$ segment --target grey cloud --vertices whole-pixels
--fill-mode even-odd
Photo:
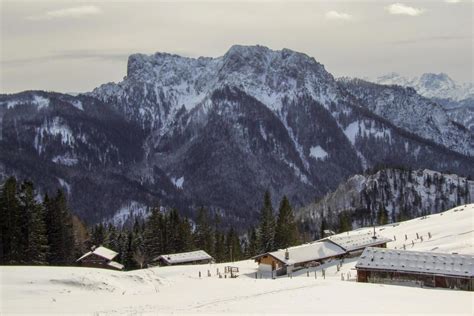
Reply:
[[[415,44],[428,42],[441,41],[445,41],[462,40],[471,39],[472,41],[473,36],[434,36],[432,37],[426,37],[410,39],[390,42],[392,44]]]
[[[131,53],[125,53],[105,52],[89,50],[72,50],[68,51],[64,51],[45,56],[4,60],[2,61],[2,65],[11,66],[15,66],[20,64],[31,63],[36,63],[51,62],[59,60],[77,60],[90,59],[112,61],[121,61],[126,60]]]

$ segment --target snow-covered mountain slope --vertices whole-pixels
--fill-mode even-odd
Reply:
[[[376,78],[373,82],[386,85],[397,85],[405,87],[412,87],[421,95],[431,99],[445,108],[450,119],[468,128],[472,132],[474,132],[474,83],[457,83],[447,75],[443,73],[438,74],[428,73],[423,74],[419,77],[410,78],[404,77],[396,73],[392,73]]]
[[[369,91],[366,100],[339,82],[312,57],[286,49],[275,51],[265,47],[235,45],[223,56],[215,58],[189,58],[162,53],[130,56],[126,76],[122,82],[105,84],[84,95],[75,96],[41,92],[43,99],[56,100],[52,108],[36,98],[40,92],[0,96],[0,125],[2,130],[0,144],[9,154],[0,159],[0,174],[27,177],[33,174],[33,180],[41,185],[42,179],[32,166],[46,163],[54,166],[49,172],[56,183],[59,177],[69,186],[74,205],[87,221],[113,220],[115,214],[135,202],[145,207],[160,200],[164,206],[177,207],[191,214],[195,208],[203,205],[213,209],[220,209],[238,228],[254,224],[264,191],[269,189],[276,203],[285,194],[295,206],[302,206],[335,189],[344,179],[380,164],[397,165],[474,175],[472,134],[449,121],[441,108],[430,105],[417,94],[406,96],[406,91],[390,90],[394,100],[384,105],[397,109],[399,116],[381,106],[373,107],[374,100],[378,101],[377,88]],[[98,196],[106,196],[112,205],[94,206]],[[26,157],[30,163],[26,166],[16,160],[17,156]],[[83,127],[79,128],[73,119],[77,116]],[[83,135],[95,141],[83,142]],[[26,150],[35,154],[22,155]],[[110,123],[105,112],[110,113]]]
[[[452,174],[444,174],[429,170],[411,170],[390,168],[380,170],[372,174],[354,175],[338,187],[335,191],[324,196],[320,201],[308,205],[298,211],[298,216],[304,221],[310,232],[320,234],[320,230],[322,218],[326,221],[326,225],[335,230],[339,228],[342,213],[349,218],[353,227],[359,227],[370,225],[374,216],[376,221],[380,221],[380,211],[384,212],[386,222],[395,222],[401,219],[406,219],[429,214],[434,214],[449,208],[474,201],[474,181]]]
[[[295,273],[292,278],[285,276],[275,279],[255,279],[257,264],[250,260],[232,263],[162,267],[126,272],[120,272],[90,268],[58,267],[2,266],[0,272],[2,298],[0,309],[1,314],[60,314],[81,313],[105,315],[150,314],[235,314],[371,314],[384,315],[424,314],[429,310],[442,315],[472,315],[472,293],[462,291],[364,283],[355,283],[356,273],[354,269],[357,258],[345,260],[340,269],[335,268],[339,261],[330,262],[316,268],[311,268],[309,278],[305,269]],[[402,249],[404,244],[407,250],[428,251],[447,253],[474,254],[472,219],[474,215],[474,203],[437,214],[376,228],[378,234],[395,240],[386,246],[392,249]],[[217,268],[223,274],[224,266],[238,266],[240,275],[236,279],[216,277]],[[372,227],[349,232],[343,234],[372,234]],[[325,278],[322,277],[321,268],[326,269]],[[207,271],[211,272],[211,277],[207,277]],[[415,238],[417,234],[424,240]],[[200,279],[199,272],[204,276]]]
[[[472,133],[452,122],[445,109],[431,100],[423,97],[411,88],[405,88],[398,86],[388,86],[375,84],[358,79],[343,79],[338,81],[356,98],[360,105],[368,108],[374,113],[388,120],[396,125],[396,126],[409,131],[426,139],[439,143],[460,153],[472,156],[474,153],[474,138]]]
[[[291,98],[307,93],[311,94],[316,100],[325,104],[334,99],[337,87],[332,77],[323,66],[307,55],[286,49],[279,51],[274,51],[262,46],[247,46],[233,45],[224,56],[216,58],[189,58],[163,53],[157,53],[152,55],[134,54],[129,57],[126,76],[122,82],[105,84],[97,88],[90,94],[104,101],[115,104],[132,119],[141,120],[146,127],[165,127],[168,119],[172,119],[181,108],[190,110],[206,99],[214,90],[229,86],[236,87],[255,98],[275,111],[279,112],[284,97]]]

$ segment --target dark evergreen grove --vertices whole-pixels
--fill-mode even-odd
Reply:
[[[232,227],[226,230],[222,229],[222,219],[219,214],[202,207],[197,210],[197,215],[194,221],[184,216],[176,209],[167,210],[158,206],[151,209],[147,219],[136,218],[132,226],[118,227],[111,224],[99,224],[89,228],[70,212],[65,193],[60,190],[53,196],[46,195],[41,198],[30,181],[19,182],[13,177],[9,177],[0,189],[0,265],[74,265],[76,259],[89,250],[91,246],[102,245],[120,253],[116,260],[122,263],[128,270],[146,267],[159,255],[191,251],[201,249],[209,253],[218,262],[236,261],[251,257],[259,253],[289,247],[297,244],[300,239],[297,226],[289,200],[283,196],[278,212],[275,217],[269,191],[265,193],[258,227],[250,229],[247,234],[242,235]]]
[[[0,234],[1,238],[0,249],[0,264],[38,264],[67,265],[73,262],[77,252],[82,250],[76,241],[73,222],[76,221],[76,230],[79,231],[82,224],[76,219],[74,220],[68,208],[64,193],[60,191],[52,198],[45,196],[42,202],[39,201],[32,182],[26,181],[19,183],[14,177],[10,177],[5,182],[0,193]]]
[[[269,193],[265,194],[260,227],[250,229],[248,234],[243,236],[232,227],[226,230],[221,228],[222,219],[218,213],[212,213],[204,207],[199,208],[194,221],[180,214],[177,209],[167,210],[158,206],[151,209],[147,219],[136,219],[132,227],[116,227],[111,224],[88,227],[77,217],[71,214],[65,193],[60,190],[53,196],[45,195],[41,198],[30,181],[19,182],[13,177],[9,177],[1,187],[0,194],[0,264],[7,265],[27,264],[32,265],[74,265],[76,259],[86,252],[94,245],[102,245],[119,253],[117,260],[128,269],[142,268],[153,263],[153,259],[162,254],[168,254],[202,249],[214,257],[217,262],[237,261],[253,256],[262,251],[271,251],[279,247],[289,247],[297,242],[297,229],[288,199],[283,198],[277,221],[274,216]]]

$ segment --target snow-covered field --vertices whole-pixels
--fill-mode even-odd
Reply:
[[[356,259],[346,260],[339,273],[335,267],[338,262],[326,263],[326,276],[324,280],[319,267],[316,272],[317,279],[311,269],[308,278],[306,269],[294,274],[292,278],[284,277],[277,279],[255,279],[257,264],[249,260],[230,264],[219,264],[154,268],[128,272],[118,272],[91,268],[59,267],[0,267],[0,314],[70,314],[75,313],[100,315],[117,314],[185,314],[189,313],[220,314],[228,313],[243,314],[291,314],[298,313],[315,314],[350,313],[369,314],[461,314],[472,315],[474,311],[474,292],[361,283],[354,282],[356,273],[353,269]],[[474,254],[474,203],[420,219],[375,228],[380,235],[397,240],[388,244],[389,248],[402,248],[404,243],[407,249],[451,253]],[[239,266],[240,276],[235,279],[216,277],[216,269],[223,271],[226,265]],[[350,234],[370,234],[371,227],[350,232]],[[351,275],[351,280],[341,280],[341,272],[346,278],[349,271]],[[423,242],[416,238],[416,233],[423,237]],[[211,277],[206,276],[209,269]],[[428,239],[428,231],[432,237]]]

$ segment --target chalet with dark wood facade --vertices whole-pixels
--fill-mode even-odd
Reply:
[[[110,269],[117,270],[123,270],[124,266],[121,264],[113,260],[119,253],[102,246],[94,247],[88,252],[75,261],[80,265],[84,267],[89,267]]]
[[[386,284],[407,285],[427,287],[437,287],[474,291],[474,255],[447,254],[441,253],[424,252],[374,248],[366,248],[356,264],[358,282],[382,283]]]
[[[197,250],[199,251],[194,251],[190,252],[161,255],[152,260],[162,266],[174,265],[193,264],[203,264],[207,263],[214,262],[214,258],[206,252],[202,250]]]
[[[359,255],[368,247],[373,247],[386,248],[387,243],[393,240],[384,237],[375,235],[369,233],[367,234],[346,234],[348,235],[341,234],[329,237],[324,239],[337,245],[341,247],[346,253],[346,257],[350,257]]]
[[[346,253],[343,249],[333,243],[326,241],[317,241],[311,243],[289,248],[285,250],[280,250],[266,253],[253,257],[254,260],[259,263],[259,271],[262,273],[274,273],[278,276],[286,274],[298,269],[310,266],[316,266],[329,259],[341,258]]]
[[[392,241],[390,239],[370,234],[359,234],[343,235],[336,235],[306,244],[289,248],[285,250],[279,250],[258,255],[252,258],[259,264],[259,269],[260,273],[270,274],[280,276],[305,267],[319,265],[329,260],[358,255],[367,247],[386,247],[387,242]]]

